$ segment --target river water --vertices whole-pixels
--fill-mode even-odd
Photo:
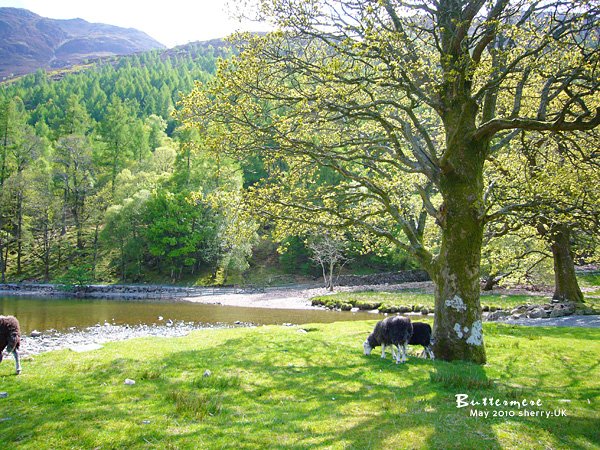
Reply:
[[[314,323],[327,323],[339,321],[375,319],[374,315],[366,312],[345,312],[321,310],[301,310],[239,307],[203,304],[180,301],[156,300],[120,300],[67,298],[13,297],[0,297],[0,315],[15,315],[19,320],[22,334],[28,334],[34,330],[43,331],[52,329],[63,332],[76,328],[81,329],[107,323],[117,325],[163,325],[170,322],[187,322],[230,325],[239,322],[261,325],[289,323],[293,324]]]

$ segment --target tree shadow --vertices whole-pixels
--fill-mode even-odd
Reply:
[[[396,365],[389,359],[362,356],[362,332],[344,332],[336,340],[322,333],[320,324],[302,334],[284,328],[278,335],[251,329],[241,337],[225,338],[193,348],[193,341],[177,351],[178,341],[173,340],[173,351],[162,358],[160,352],[150,355],[140,340],[139,356],[102,361],[100,353],[87,361],[89,370],[83,376],[80,362],[77,374],[70,374],[68,364],[63,376],[56,377],[52,387],[41,397],[34,381],[22,376],[14,396],[15,412],[2,411],[4,405],[0,403],[0,418],[9,415],[11,420],[0,424],[0,446],[6,448],[32,442],[47,431],[66,430],[62,437],[64,446],[97,447],[97,435],[109,435],[116,448],[154,447],[159,448],[257,448],[271,442],[270,447],[288,449],[311,448],[503,448],[507,437],[500,442],[496,429],[509,421],[515,436],[553,435],[552,445],[559,444],[572,448],[597,441],[598,420],[575,410],[569,418],[550,421],[542,417],[479,417],[471,415],[471,409],[494,410],[481,406],[457,407],[455,394],[466,394],[476,401],[491,397],[503,400],[516,400],[556,394],[551,377],[544,374],[520,387],[509,381],[523,376],[523,367],[510,358],[502,368],[503,378],[490,377],[490,368],[465,363],[434,361],[411,357],[406,364]],[[599,362],[591,363],[582,370],[567,359],[556,358],[557,373],[564,374],[564,383],[556,388],[576,392],[581,398],[597,399],[598,390],[581,385],[581,377],[597,377]],[[501,326],[496,332],[535,344],[544,336]],[[75,430],[69,425],[74,422],[90,424],[86,429]],[[136,386],[123,386],[124,378],[136,379]],[[510,352],[510,347],[496,348],[493,344],[493,352]],[[550,401],[543,409],[552,409],[559,404]],[[210,334],[202,333],[196,339],[211,339]],[[561,331],[558,336],[579,337]],[[56,351],[57,360],[66,355]],[[29,398],[35,398],[35,404],[27,403]]]

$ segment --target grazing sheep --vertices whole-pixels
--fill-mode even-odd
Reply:
[[[392,355],[396,360],[396,364],[406,361],[406,345],[413,331],[411,322],[409,318],[401,316],[392,316],[384,319],[376,324],[374,330],[367,338],[363,345],[365,355],[369,355],[374,347],[382,345],[382,353],[381,357],[385,359],[385,349],[387,345],[392,345]],[[397,347],[398,351],[394,352],[394,345]],[[402,359],[400,354],[402,351]]]
[[[413,332],[408,343],[410,345],[422,345],[424,349],[420,356],[427,358],[428,355],[432,359],[434,359],[434,355],[431,347],[432,343],[432,329],[430,325],[426,323],[418,322],[412,322]]]
[[[12,353],[15,359],[16,369],[17,374],[21,374],[21,368],[18,350],[20,346],[20,329],[18,320],[12,316],[0,316],[0,363],[2,360],[2,353],[6,347],[8,355]]]

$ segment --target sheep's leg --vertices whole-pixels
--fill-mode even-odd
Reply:
[[[407,345],[408,344],[404,343],[402,345],[402,357],[401,362],[403,363],[407,361]]]
[[[382,343],[381,348],[382,346],[382,349],[381,358],[385,359],[386,355],[385,356],[385,351],[386,345]],[[393,352],[393,349],[392,350]]]
[[[402,357],[402,348],[399,343],[398,345],[397,343],[397,353],[396,364],[401,363],[403,362]]]
[[[393,344],[391,345],[392,351],[392,359],[395,359],[397,354],[397,352]]]
[[[433,352],[431,348],[429,347],[427,347],[427,351],[431,360],[435,359],[434,353]]]
[[[20,374],[21,372],[21,368],[19,355],[17,350],[13,350],[13,352],[12,352],[15,359],[16,374]]]

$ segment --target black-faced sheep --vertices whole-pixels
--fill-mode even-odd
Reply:
[[[367,338],[363,345],[365,355],[369,355],[374,347],[381,345],[382,349],[382,353],[381,357],[385,359],[385,349],[387,345],[392,345],[392,355],[396,360],[396,364],[406,361],[406,346],[413,331],[411,322],[409,318],[400,316],[392,316],[384,319],[376,324],[374,330]],[[394,344],[398,351],[394,352]],[[402,351],[402,358],[400,354]]]
[[[0,363],[2,360],[2,353],[6,347],[8,355],[12,353],[15,359],[16,369],[17,374],[21,374],[21,366],[18,351],[20,347],[20,329],[18,320],[12,316],[0,316]]]
[[[413,330],[412,336],[410,338],[408,343],[411,345],[422,345],[424,349],[420,356],[425,358],[428,356],[432,359],[434,359],[434,355],[431,348],[432,342],[432,329],[430,325],[426,323],[418,322],[412,322]]]

